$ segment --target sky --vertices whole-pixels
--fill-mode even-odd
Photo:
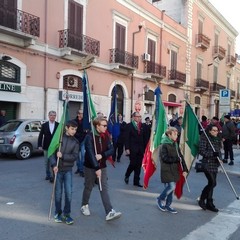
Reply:
[[[238,4],[238,0],[226,0],[228,1],[222,0],[209,0],[209,1],[224,17],[237,31],[240,35],[240,30],[239,11]],[[239,56],[240,54],[240,36],[239,34],[236,40],[236,52]]]

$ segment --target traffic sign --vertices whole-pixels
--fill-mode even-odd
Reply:
[[[230,106],[231,90],[227,89],[220,89],[219,94],[219,105]]]

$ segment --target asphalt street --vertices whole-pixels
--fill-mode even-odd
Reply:
[[[178,214],[164,213],[157,208],[156,199],[163,188],[160,179],[159,168],[150,180],[149,188],[146,190],[133,186],[133,179],[131,175],[129,185],[126,185],[124,181],[124,174],[128,164],[128,158],[123,156],[120,163],[115,163],[116,167],[108,166],[109,186],[110,198],[115,209],[122,212],[122,218],[109,222],[105,222],[105,215],[98,190],[97,185],[93,190],[89,205],[90,206],[91,216],[84,216],[80,213],[81,201],[84,179],[74,173],[73,180],[73,190],[72,211],[71,215],[75,220],[74,224],[70,226],[63,223],[55,223],[52,217],[48,221],[51,194],[53,185],[44,179],[44,160],[42,156],[36,156],[25,161],[17,160],[13,157],[0,157],[0,240],[33,240],[58,239],[56,240],[75,239],[121,240],[125,239],[132,240],[138,239],[141,240],[153,239],[151,240],[165,239],[169,240],[192,239],[197,239],[195,231],[201,232],[201,240],[205,235],[205,239],[228,239],[235,240],[239,239],[240,212],[239,210],[240,202],[235,202],[235,197],[223,173],[219,173],[218,180],[218,185],[214,194],[217,202],[217,206],[220,210],[218,214],[201,210],[197,204],[196,200],[205,182],[203,175],[192,170],[188,179],[190,189],[189,193],[185,185],[183,196],[180,200],[174,198],[173,207],[177,209]],[[234,166],[230,166],[223,164],[237,192],[240,193],[239,179],[240,173],[240,150],[235,149],[235,162]],[[218,230],[211,233],[213,222],[209,228],[208,224],[212,221],[216,221],[215,225],[219,225],[218,218],[222,216],[225,218],[232,215],[237,216],[230,227],[226,224],[227,229],[224,233],[231,238],[222,238],[217,235]],[[54,204],[51,212],[54,212]],[[211,238],[205,234],[211,234]]]

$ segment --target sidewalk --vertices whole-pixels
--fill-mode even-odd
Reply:
[[[228,174],[235,174],[240,176],[240,146],[238,150],[236,145],[233,146],[234,158],[234,165],[229,166],[227,163],[223,163],[223,166],[225,170]],[[223,172],[223,171],[221,167],[219,167],[219,172]],[[222,151],[222,156],[224,156],[224,151]],[[203,158],[200,155],[199,159]],[[196,164],[193,164],[193,168],[195,165]]]

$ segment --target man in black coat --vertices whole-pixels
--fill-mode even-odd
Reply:
[[[129,165],[125,174],[125,183],[128,184],[130,175],[134,170],[134,178],[133,183],[135,186],[142,187],[142,186],[139,181],[140,181],[140,176],[142,163],[144,152],[144,142],[145,144],[144,137],[144,129],[141,122],[141,116],[138,112],[134,112],[132,115],[132,120],[131,122],[127,124],[126,128],[125,143],[125,147],[126,155],[128,155],[130,159],[130,161]]]
[[[55,121],[56,117],[56,112],[54,111],[49,111],[48,118],[49,116],[49,121],[46,122],[42,125],[41,130],[39,134],[38,141],[38,147],[39,149],[44,151],[45,163],[46,172],[46,176],[45,180],[50,180],[48,181],[53,182],[53,172],[50,165],[50,161],[48,157],[47,156],[48,149],[54,134],[59,124],[59,123]]]

